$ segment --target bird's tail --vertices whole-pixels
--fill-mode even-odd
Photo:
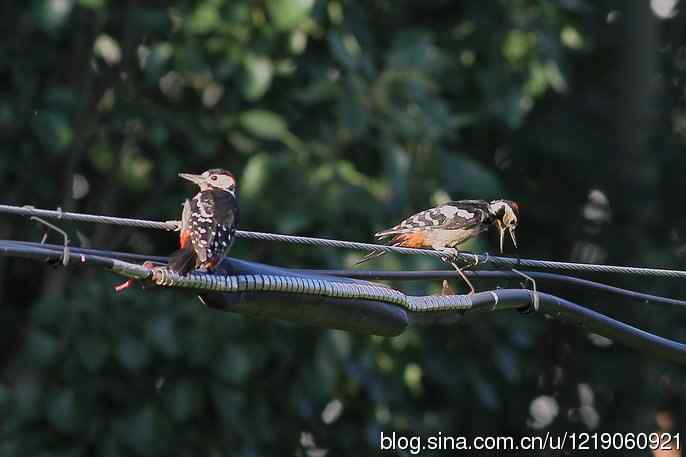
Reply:
[[[172,271],[180,274],[185,275],[192,271],[195,267],[196,261],[196,254],[190,242],[186,246],[171,254],[167,267]]]
[[[385,254],[385,251],[379,250],[375,250],[370,252],[363,257],[354,264],[354,265],[358,265],[362,263],[377,257],[379,257]]]

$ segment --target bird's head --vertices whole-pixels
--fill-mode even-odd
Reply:
[[[202,191],[207,190],[216,190],[228,192],[235,197],[238,189],[236,180],[233,174],[227,170],[223,169],[210,169],[198,175],[186,173],[179,173],[179,177],[186,179],[198,185]]]
[[[504,239],[506,230],[510,235],[514,246],[516,249],[517,245],[515,234],[515,230],[518,224],[519,211],[519,207],[516,202],[508,200],[493,200],[488,205],[488,209],[494,219],[494,221],[499,231],[500,249],[502,254],[504,247]]]

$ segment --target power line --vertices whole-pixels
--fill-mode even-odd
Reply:
[[[290,274],[319,275],[365,280],[451,280],[456,278],[455,270],[398,271],[394,270],[341,270],[317,269],[280,268],[280,271],[286,271]],[[650,303],[680,307],[686,307],[686,300],[681,300],[634,291],[580,278],[558,274],[542,272],[524,271],[525,274],[540,282],[563,284],[618,296],[642,303]],[[73,247],[69,250],[74,254],[85,254],[99,257],[129,261],[149,261],[161,265],[165,265],[169,257],[138,254],[116,251]],[[463,272],[470,278],[489,280],[521,280],[523,276],[511,271],[467,271]],[[5,240],[0,240],[0,249],[4,246],[15,246],[48,250],[63,254],[63,246],[54,244],[44,244],[32,242]],[[249,269],[256,269],[257,263],[246,261],[239,261]],[[238,262],[238,259],[230,259],[231,262]]]
[[[160,285],[196,289],[208,306],[249,316],[292,320],[300,323],[385,336],[394,336],[403,332],[410,323],[420,324],[451,317],[494,311],[531,309],[534,294],[538,295],[538,308],[533,314],[543,313],[605,336],[638,350],[686,365],[686,345],[642,330],[562,298],[545,293],[522,289],[501,289],[469,295],[415,297],[406,295],[401,292],[350,279],[294,272],[266,265],[255,264],[229,259],[230,267],[240,271],[234,275],[192,273],[186,277],[173,274],[167,277],[156,277]],[[72,264],[90,264],[142,279],[155,274],[139,265],[111,258],[71,251]],[[61,260],[63,255],[58,245],[54,249],[0,240],[0,254],[37,259],[49,258],[55,261]]]
[[[639,292],[589,280],[565,275],[544,272],[522,271],[538,282],[562,284],[624,297],[637,302],[659,304],[678,307],[686,307],[686,300],[681,300]],[[367,280],[447,280],[456,279],[455,270],[402,271],[380,270],[332,270],[310,269],[295,269],[296,272],[322,274]],[[523,276],[511,271],[467,271],[463,272],[470,278],[489,280],[521,280]]]
[[[486,254],[474,254],[461,252],[456,255],[461,261],[472,262],[478,260],[477,265],[489,265],[495,268],[529,268],[549,270],[570,271],[596,273],[610,273],[662,277],[678,279],[686,279],[686,271],[639,267],[576,263],[529,259],[517,259]],[[368,251],[380,250],[386,252],[404,254],[421,255],[444,258],[446,254],[428,249],[417,249],[366,243],[354,242],[330,239],[239,230],[236,235],[240,238],[289,243],[322,247],[341,248]],[[0,205],[0,212],[29,216],[38,216],[77,221],[120,225],[152,229],[175,230],[178,225],[174,220],[165,222],[68,212],[60,210],[47,210],[24,206]]]

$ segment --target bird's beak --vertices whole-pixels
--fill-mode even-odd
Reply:
[[[204,177],[201,175],[192,174],[184,173],[179,173],[178,176],[182,178],[190,181],[198,185],[199,185],[205,181]]]
[[[517,248],[517,244],[515,234],[515,230],[513,226],[510,226],[508,229],[510,235],[515,249]]]
[[[505,231],[509,232],[509,234],[512,240],[514,247],[517,248],[517,244],[515,234],[515,226],[506,226],[501,220],[496,220],[497,226],[499,232],[500,250],[501,255],[504,251],[504,247]]]

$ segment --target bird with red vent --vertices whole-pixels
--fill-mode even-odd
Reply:
[[[374,234],[377,240],[385,240],[392,246],[415,248],[428,248],[443,252],[447,255],[443,260],[450,263],[469,287],[470,293],[474,293],[475,289],[459,267],[452,261],[457,253],[457,247],[478,235],[494,224],[499,231],[500,251],[503,253],[505,233],[508,232],[516,248],[515,230],[518,224],[519,210],[517,203],[509,200],[462,200],[449,202],[413,215],[393,227]],[[378,250],[365,255],[357,264],[361,263],[384,254],[386,252]]]
[[[232,247],[239,219],[238,194],[238,188],[236,180],[232,173],[223,169],[210,169],[198,175],[182,173],[179,176],[198,185],[201,190],[191,199],[185,201],[182,215],[180,235],[180,249],[171,256],[167,267],[172,271],[184,275],[196,269],[209,271],[219,264]]]
[[[200,191],[192,198],[186,200],[183,206],[182,217],[179,228],[180,232],[180,249],[171,255],[167,267],[171,271],[184,275],[194,270],[209,271],[216,267],[228,253],[234,242],[239,219],[238,196],[238,186],[233,173],[223,169],[210,169],[198,175],[181,172],[178,176],[199,185]],[[135,280],[131,279],[114,288],[118,293],[132,286]],[[147,261],[143,266],[151,269],[155,266]]]

